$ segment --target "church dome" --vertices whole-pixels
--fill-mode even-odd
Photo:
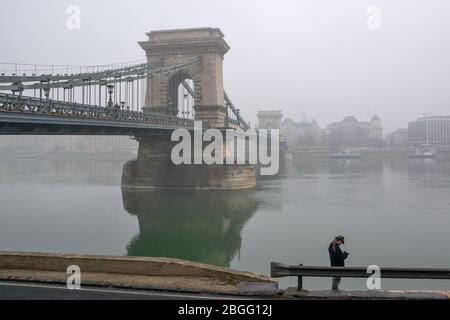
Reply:
[[[345,123],[357,123],[358,121],[355,117],[351,116],[348,116],[344,118],[342,122]]]

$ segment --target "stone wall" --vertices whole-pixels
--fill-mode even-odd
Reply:
[[[138,257],[103,256],[93,255],[59,254],[50,253],[22,252],[0,252],[0,270],[17,270],[66,272],[67,267],[73,265],[79,266],[83,273],[105,273],[150,276],[170,276],[232,278],[241,281],[273,281],[270,277],[250,272],[243,272],[230,269],[177,259],[170,258]]]

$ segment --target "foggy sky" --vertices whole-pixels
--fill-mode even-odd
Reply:
[[[401,127],[407,127],[407,122],[425,114],[450,115],[450,2],[446,0],[308,0],[276,1],[188,0],[184,1],[114,0],[25,0],[5,1],[0,1],[0,62],[51,64],[94,65],[144,59],[144,52],[136,42],[147,39],[145,33],[151,30],[193,27],[220,27],[231,49],[225,57],[224,69],[225,87],[235,104],[239,106],[244,117],[255,124],[257,110],[281,110],[285,116],[295,120],[316,118],[321,127],[350,115],[367,122],[374,113],[381,117],[386,133]],[[366,26],[366,10],[369,4],[378,4],[382,11],[382,22],[380,31],[369,30]],[[73,4],[81,7],[81,30],[66,29],[66,8]]]

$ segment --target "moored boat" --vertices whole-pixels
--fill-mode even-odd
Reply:
[[[431,159],[435,157],[435,154],[433,152],[429,151],[421,152],[423,151],[417,151],[414,153],[409,155],[409,158],[424,159]]]
[[[337,159],[358,159],[362,158],[362,156],[361,154],[357,152],[353,152],[347,151],[343,152],[339,151],[339,152],[329,154],[330,158]]]

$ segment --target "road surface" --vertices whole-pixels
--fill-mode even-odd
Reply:
[[[78,290],[69,290],[66,286],[53,284],[41,284],[17,282],[0,282],[0,300],[13,300],[17,299],[24,300],[182,300],[191,299],[195,300],[234,299],[242,299],[243,297],[196,294],[194,293],[179,293],[156,291],[133,290],[106,288],[84,287]]]

